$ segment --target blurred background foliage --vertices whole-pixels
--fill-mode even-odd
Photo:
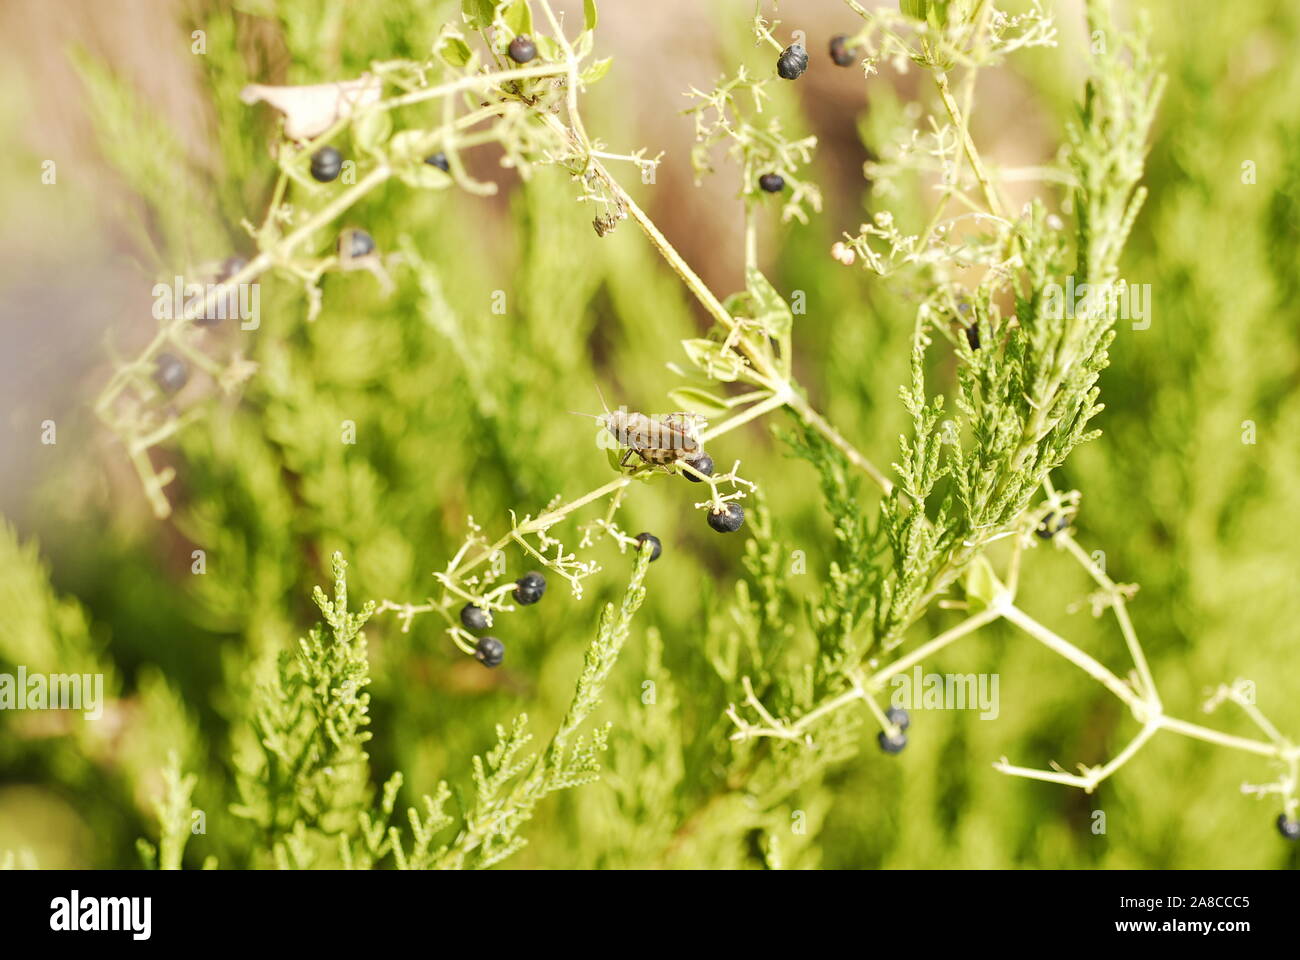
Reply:
[[[169,750],[199,777],[192,802],[207,813],[207,834],[192,838],[185,863],[251,864],[248,830],[227,812],[253,677],[318,619],[309,597],[336,549],[348,556],[353,600],[422,600],[474,517],[493,536],[558,493],[570,499],[610,479],[587,425],[564,412],[597,407],[596,388],[633,409],[664,410],[681,338],[699,335],[705,320],[631,223],[600,240],[558,170],[523,183],[480,152],[472,169],[503,184],[493,199],[386,185],[347,215],[401,262],[389,298],[366,273],[327,275],[321,316],[309,325],[301,292],[274,278],[262,282],[262,328],[212,334],[214,355],[242,349],[260,368],[239,398],[219,398],[198,378],[176,400],[205,412],[165,454],[179,472],[171,520],[154,521],[123,457],[88,412],[116,350],[130,357],[149,336],[152,283],[249,248],[239,220],[261,218],[273,180],[271,116],[238,103],[245,82],[309,83],[356,75],[376,59],[423,56],[452,3],[270,1],[161,3],[85,4],[80,18],[33,1],[6,5],[0,28],[32,39],[6,67],[0,117],[11,132],[4,164],[4,307],[0,671],[103,672],[110,703],[99,723],[0,712],[0,851],[28,851],[40,866],[129,866],[138,836],[157,837],[155,804]],[[1124,261],[1123,276],[1153,286],[1151,328],[1121,326],[1103,384],[1102,439],[1076,452],[1057,483],[1083,491],[1078,538],[1118,580],[1142,585],[1131,611],[1169,710],[1193,720],[1207,688],[1239,676],[1256,681],[1259,706],[1286,732],[1300,733],[1297,662],[1300,436],[1300,120],[1300,9],[1281,0],[1245,5],[1153,0],[1119,7],[1149,10],[1169,78],[1145,181],[1151,192]],[[756,515],[738,538],[713,535],[688,506],[696,493],[675,479],[631,490],[622,525],[658,534],[665,550],[598,717],[614,724],[603,781],[546,800],[513,867],[786,866],[863,867],[1295,867],[1297,851],[1276,836],[1273,806],[1241,795],[1240,784],[1273,776],[1257,758],[1162,734],[1094,795],[997,775],[991,761],[1101,763],[1132,737],[1134,725],[1111,695],[1023,636],[988,627],[925,668],[1001,674],[1000,716],[917,711],[905,753],[881,756],[869,723],[858,730],[862,753],[815,771],[795,789],[737,790],[725,706],[740,695],[708,662],[713,644],[747,627],[728,618]],[[874,207],[861,171],[921,89],[917,73],[863,78],[828,63],[824,40],[857,24],[844,5],[782,4],[781,20],[808,33],[814,66],[800,83],[780,86],[773,107],[820,140],[814,166],[828,201],[811,225],[765,225],[763,267],[781,292],[805,291],[808,313],[796,319],[796,374],[829,419],[877,462],[895,457],[913,309],[909,291],[832,261],[829,245]],[[630,560],[605,541],[591,553],[606,567],[579,601],[556,583],[540,605],[500,620],[508,662],[489,672],[457,651],[428,619],[403,633],[390,613],[369,624],[374,780],[404,771],[403,805],[444,777],[467,788],[471,756],[491,746],[494,725],[523,710],[548,731],[565,708],[600,606],[621,592]],[[596,50],[616,65],[587,98],[587,127],[616,149],[667,150],[656,180],[635,195],[719,294],[743,287],[739,197],[732,168],[693,185],[682,93],[743,61],[767,69],[770,52],[752,47],[747,0],[604,5]],[[1033,52],[981,77],[972,132],[995,164],[1021,165],[1050,160],[1080,92],[1079,5],[1060,2],[1061,47]],[[783,564],[800,549],[808,572],[788,577],[794,605],[819,593],[833,543],[812,472],[760,423],[719,440],[713,456],[760,483]],[[1030,552],[1021,597],[1027,610],[1122,673],[1125,649],[1112,620],[1090,616],[1084,573],[1047,544]],[[920,221],[930,199],[921,187],[889,205]],[[1209,723],[1248,735],[1246,721],[1226,708]],[[951,382],[951,358],[937,350],[932,385]],[[941,630],[953,615],[935,609],[914,636]],[[44,418],[58,421],[58,444],[38,444]],[[58,185],[39,185],[41,162],[57,160]],[[192,29],[206,30],[207,53],[190,54]],[[357,444],[340,444],[341,421],[356,422]],[[191,574],[191,551],[202,548],[208,572]],[[1107,813],[1106,835],[1092,833],[1093,810]],[[506,314],[492,313],[493,291],[505,291]]]

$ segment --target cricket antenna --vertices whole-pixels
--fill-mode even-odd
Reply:
[[[605,412],[605,416],[598,416],[576,411],[567,411],[571,414],[590,418],[602,423],[606,423],[611,414],[597,383],[596,389],[603,408]]]

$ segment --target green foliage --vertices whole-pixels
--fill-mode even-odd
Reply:
[[[436,847],[436,837],[458,820],[444,809],[453,795],[445,781],[406,811],[410,838],[391,822],[404,777],[395,772],[384,785],[375,803],[365,743],[369,740],[370,671],[363,627],[375,611],[371,601],[358,612],[349,612],[345,562],[338,553],[333,560],[335,579],[333,600],[317,588],[313,595],[331,634],[315,627],[291,655],[281,655],[273,680],[258,690],[247,757],[238,762],[239,801],[231,812],[256,826],[253,866],[300,868],[340,865],[350,868],[374,867],[389,856],[400,869],[490,867],[519,850],[527,842],[518,832],[548,794],[594,782],[600,773],[599,755],[607,749],[607,728],[596,728],[588,740],[578,731],[590,717],[631,630],[632,618],[645,599],[646,556],[639,559],[620,605],[606,604],[569,708],[543,754],[534,756],[524,750],[532,738],[522,713],[507,727],[497,725],[497,744],[484,755],[473,757],[474,799],[454,840]],[[164,868],[180,857],[171,825],[194,783],[190,778],[178,785],[162,809]]]
[[[828,113],[770,78],[773,44],[748,45],[745,3],[711,8],[719,38],[742,37],[723,80],[692,98],[695,173],[716,166],[709,189],[660,201],[624,186],[657,169],[689,180],[687,157],[606,146],[595,132],[656,140],[625,116],[643,78],[611,70],[593,3],[560,34],[542,2],[320,6],[286,0],[212,12],[202,83],[211,94],[218,172],[189,160],[128,81],[80,57],[105,157],[140,200],[136,234],[150,283],[238,250],[262,286],[259,330],[198,331],[182,317],[116,370],[96,410],[123,445],[94,455],[133,464],[161,521],[121,516],[146,498],[118,483],[108,498],[29,519],[56,576],[6,527],[0,534],[0,668],[102,672],[110,724],[0,713],[0,823],[50,822],[49,833],[0,828],[0,865],[351,867],[1272,866],[1282,861],[1271,819],[1295,805],[1294,748],[1269,759],[1161,733],[1111,777],[1092,778],[1156,717],[1189,716],[1215,683],[1255,679],[1260,707],[1285,732],[1300,729],[1284,624],[1295,622],[1294,545],[1298,357],[1286,318],[1296,290],[1298,130],[1285,105],[1300,76],[1285,58],[1261,74],[1240,67],[1256,36],[1284,45],[1300,34],[1293,10],[1152,17],[1153,31],[1089,2],[1086,78],[1076,36],[1032,3],[1003,19],[986,4],[900,4],[860,20],[869,108],[860,122],[871,188],[837,186],[826,152],[861,107]],[[718,421],[704,436],[719,472],[708,484],[646,469],[615,474],[571,409],[595,409],[592,382],[632,410],[695,409]],[[389,107],[343,118],[309,143],[287,143],[277,113],[239,101],[246,83],[267,80],[266,51],[240,48],[250,21],[287,53],[285,83],[330,83],[377,71]],[[924,668],[1001,675],[1005,702],[996,722],[962,711],[914,711],[905,754],[883,758],[874,747],[893,669],[955,631],[964,639],[925,655]],[[721,265],[742,291],[717,297],[642,209],[714,216],[735,192],[745,207],[745,261]],[[1149,330],[1101,312],[1056,315],[1051,297],[1067,281],[1107,286],[1124,277],[1154,284],[1159,309]],[[469,601],[488,609],[510,652],[495,672],[477,664],[457,611]],[[1028,192],[985,144],[1032,129],[1047,137]],[[151,361],[160,349],[189,351],[197,382],[169,401],[151,385]],[[309,152],[328,140],[357,162],[356,183],[316,184],[304,174]],[[1028,105],[1022,118],[965,86],[996,67]],[[379,254],[346,269],[334,247],[342,226],[367,228]],[[715,535],[699,511],[739,498],[748,514],[741,534]],[[518,608],[512,581],[535,566],[552,582],[541,605]],[[541,54],[520,77],[502,51],[521,32],[533,33]],[[652,590],[629,531],[663,538]],[[771,169],[789,184],[780,217],[754,186]],[[1257,738],[1234,697],[1214,728]],[[1129,700],[1070,661],[1081,650],[1096,658]],[[902,103],[888,78],[900,62],[921,78]],[[1143,643],[1163,709],[1132,655],[1129,632]],[[1047,512],[1070,524],[1050,543],[1032,535]],[[510,170],[489,176],[481,150],[498,150]],[[422,162],[435,149],[448,154],[449,174]],[[755,426],[779,413],[782,443]],[[1109,813],[1109,835],[1090,832],[1096,809]],[[1236,183],[1248,158],[1260,182]],[[512,183],[506,204],[483,197]]]
[[[241,801],[232,812],[253,822],[277,860],[300,867],[310,865],[319,853],[308,848],[308,836],[322,840],[315,847],[332,845],[333,839],[355,824],[359,810],[368,803],[368,756],[363,746],[369,738],[369,669],[362,627],[375,610],[372,602],[356,614],[347,610],[346,564],[337,553],[334,559],[335,587],[332,601],[317,588],[313,597],[331,631],[328,637],[317,627],[299,642],[294,654],[282,654],[270,684],[261,691],[251,730],[258,752],[238,765]]]

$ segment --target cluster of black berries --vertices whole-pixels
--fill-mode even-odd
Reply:
[[[313,153],[310,163],[310,171],[313,178],[322,183],[333,182],[341,173],[343,161],[341,153],[333,146],[325,146]],[[440,151],[425,158],[424,162],[445,172],[450,172],[450,166],[445,153]]]
[[[518,580],[512,593],[515,601],[522,605],[532,605],[540,600],[545,592],[547,584],[545,577],[539,572],[533,571],[526,574]],[[487,667],[496,667],[502,663],[505,655],[505,644],[499,639],[492,636],[485,636],[477,640],[475,658]],[[460,619],[465,628],[472,631],[484,630],[491,626],[488,612],[470,602],[460,610]]]
[[[802,43],[795,42],[783,50],[777,60],[777,72],[782,79],[797,80],[807,69],[810,57]],[[837,65],[843,67],[851,66],[858,59],[859,51],[849,46],[849,37],[845,35],[837,35],[830,40],[829,53],[831,60]]]
[[[777,61],[777,74],[784,79],[791,80],[797,79],[806,71],[809,61],[808,53],[802,43],[796,42],[783,49]],[[837,35],[830,40],[829,51],[832,62],[842,67],[851,66],[855,61],[859,52],[848,45],[849,39],[847,35]],[[758,184],[761,190],[770,193],[779,193],[784,189],[785,183],[784,177],[776,172],[767,172],[758,177]]]
[[[367,231],[351,227],[341,233],[338,242],[339,255],[346,262],[364,258],[375,251],[375,242]],[[322,183],[332,182],[338,177],[342,169],[343,159],[339,151],[331,146],[323,146],[311,156],[310,168],[313,178]],[[439,152],[425,158],[425,162],[446,172],[451,168],[444,153]]]
[[[711,528],[718,532],[725,533],[734,532],[742,526],[745,518],[743,509],[738,503],[728,502],[721,511],[709,510],[708,521]],[[650,532],[642,532],[634,538],[641,550],[648,542],[651,546],[650,562],[656,561],[662,554],[662,541]],[[694,458],[684,461],[705,477],[713,475],[715,467],[712,458],[701,450]],[[682,472],[690,482],[703,482],[703,477],[694,475],[687,471]]]
[[[169,395],[179,392],[188,382],[189,368],[184,359],[174,353],[163,351],[156,357],[153,376],[156,383],[163,392]],[[239,255],[233,255],[224,260],[215,278],[217,283],[224,283],[248,265],[247,259]],[[219,324],[222,316],[220,310],[214,310],[210,313],[204,309],[192,320],[196,325],[209,327]],[[225,311],[227,316],[234,315],[238,305],[237,301]]]
[[[880,731],[877,737],[878,743],[882,751],[888,754],[898,754],[906,747],[908,740],[905,732],[910,725],[910,718],[906,710],[900,707],[892,706],[886,712],[886,718],[898,731],[897,735],[891,736],[884,730]]]
[[[720,510],[710,509],[707,520],[710,527],[720,533],[728,533],[737,531],[744,525],[745,515],[743,508],[737,502],[727,502]],[[703,477],[711,477],[715,471],[715,465],[711,456],[701,450],[694,457],[684,460],[696,473],[686,470],[681,472],[691,482],[703,482]]]
[[[189,366],[183,358],[166,350],[156,356],[153,374],[154,381],[165,394],[171,395],[180,391],[189,380]],[[223,262],[215,278],[217,283],[224,283],[247,266],[248,261],[243,256],[233,255]],[[211,327],[220,323],[221,311],[214,309],[211,313],[205,309],[193,318],[193,323],[199,326]],[[227,316],[233,315],[238,306],[237,299],[226,311]]]

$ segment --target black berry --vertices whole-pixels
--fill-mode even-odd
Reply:
[[[425,158],[424,163],[435,167],[445,172],[450,172],[450,167],[449,162],[444,152],[437,152]]]
[[[968,342],[972,350],[980,350],[980,340],[978,326],[973,323],[970,326],[966,327],[965,331]]]
[[[504,660],[505,647],[502,641],[494,637],[488,636],[480,638],[476,647],[475,658],[487,667],[495,667],[500,665]]]
[[[698,455],[685,461],[692,469],[705,476],[710,476],[714,474],[715,466],[712,457],[702,450]],[[690,482],[703,482],[702,478],[687,471],[682,472]]]
[[[883,729],[877,736],[877,740],[881,750],[888,754],[898,754],[906,747],[908,740],[906,735],[901,732],[896,736],[890,738]]]
[[[778,193],[784,188],[785,184],[783,177],[776,173],[769,172],[764,174],[759,177],[758,182],[761,189],[766,192],[773,193]]]
[[[486,611],[472,604],[467,604],[460,610],[460,620],[467,629],[475,631],[485,629],[490,626],[488,615]]]
[[[513,592],[514,599],[522,605],[530,605],[539,601],[544,593],[547,585],[544,577],[541,573],[534,571],[526,574],[516,582],[516,587]]]
[[[784,50],[780,55],[777,62],[777,71],[780,77],[789,80],[797,79],[804,73],[808,65],[808,55],[802,44],[793,43]]]
[[[1300,840],[1300,820],[1289,818],[1284,813],[1279,815],[1277,822],[1277,827],[1282,836],[1286,839],[1292,841]]]
[[[160,388],[165,392],[171,394],[180,390],[186,383],[188,379],[188,368],[182,359],[173,354],[165,352],[158,355],[154,374],[154,378]]]
[[[856,49],[848,47],[848,35],[837,35],[831,39],[829,46],[830,57],[835,64],[842,67],[847,67],[853,65],[857,58],[857,53]]]
[[[520,64],[526,63],[534,59],[537,54],[537,47],[528,35],[521,34],[513,38],[508,47],[507,52],[511,59]]]
[[[1068,525],[1067,519],[1056,514],[1050,514],[1040,523],[1035,532],[1040,538],[1046,540],[1052,538],[1055,533],[1065,529]]]
[[[339,253],[349,259],[358,259],[366,256],[374,252],[375,246],[373,239],[368,232],[358,229],[348,229],[341,234],[339,240]]]
[[[320,182],[331,182],[338,178],[341,171],[343,162],[341,154],[335,147],[325,146],[316,151],[312,156],[310,163],[310,171],[313,178]]]
[[[891,706],[886,712],[886,719],[900,730],[900,732],[908,729],[910,725],[910,717],[907,711],[901,707]]]
[[[733,501],[725,504],[721,511],[710,510],[708,514],[708,523],[711,528],[720,533],[727,533],[739,530],[744,523],[745,517],[743,508],[737,503]]]
[[[638,550],[642,549],[642,545],[648,542],[652,545],[652,549],[650,562],[653,562],[659,558],[662,552],[662,545],[660,539],[653,535],[647,532],[643,532],[634,537],[638,544]]]

